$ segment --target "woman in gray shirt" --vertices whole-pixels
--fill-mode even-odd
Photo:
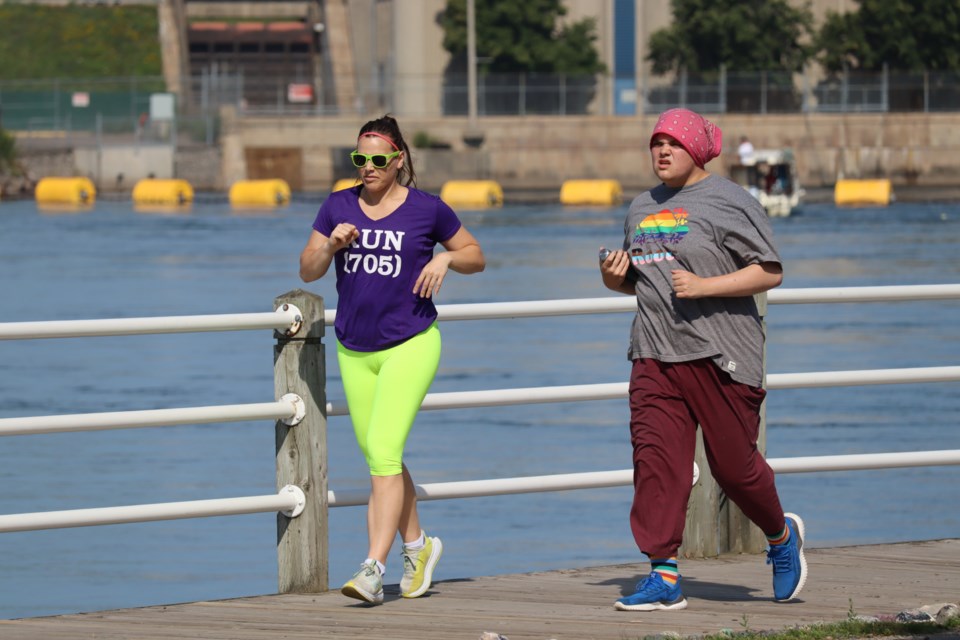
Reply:
[[[629,522],[638,547],[651,560],[652,572],[636,586],[636,593],[616,600],[615,609],[634,611],[685,609],[677,560],[690,493],[697,429],[700,425],[711,473],[723,491],[767,535],[775,601],[787,601],[797,596],[806,581],[802,519],[781,509],[773,472],[757,448],[762,400],[763,332],[753,295],[778,286],[782,280],[782,267],[765,210],[742,187],[706,171],[704,165],[721,152],[721,130],[694,111],[673,108],[660,116],[649,142],[653,170],[662,183],[634,199],[625,220],[623,249],[610,252],[599,264],[603,282],[609,290],[636,296],[639,310],[633,321],[628,358],[633,362],[629,389],[635,492]]]

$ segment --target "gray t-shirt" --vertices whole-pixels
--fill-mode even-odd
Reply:
[[[735,380],[756,387],[763,383],[763,337],[759,315],[753,296],[678,299],[673,292],[671,273],[673,269],[683,269],[701,277],[712,277],[730,273],[752,264],[781,261],[773,242],[772,228],[763,207],[743,188],[724,178],[711,175],[697,183],[677,189],[662,184],[638,196],[631,204],[625,223],[624,249],[631,255],[632,267],[627,278],[634,279],[639,311],[633,322],[628,358],[650,358],[666,362],[682,362],[709,357]]]

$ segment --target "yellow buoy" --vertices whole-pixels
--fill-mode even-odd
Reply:
[[[192,202],[194,198],[194,192],[192,187],[186,180],[172,179],[141,179],[134,187],[132,195],[134,203],[138,205],[168,205],[181,206]]]
[[[289,204],[291,197],[290,187],[285,180],[278,179],[239,181],[233,184],[229,191],[229,201],[232,206],[259,206],[266,207],[281,206]]]
[[[85,177],[48,177],[40,180],[35,189],[35,201],[39,204],[93,205],[96,199],[96,190],[92,181]]]
[[[835,186],[834,200],[836,205],[888,205],[892,198],[892,187],[890,179],[859,180],[845,179],[838,180]]]
[[[360,184],[359,178],[344,178],[342,179],[338,179],[334,184],[330,192],[334,192],[350,188]]]
[[[496,181],[488,180],[456,180],[447,182],[441,187],[440,198],[452,207],[476,207],[481,208],[500,207],[503,203],[503,193],[501,187]]]
[[[620,183],[616,180],[596,179],[594,180],[568,180],[563,182],[560,193],[560,203],[566,205],[619,205],[622,200],[622,189]]]

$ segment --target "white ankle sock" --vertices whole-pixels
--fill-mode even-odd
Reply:
[[[425,535],[422,530],[417,540],[409,543],[405,542],[403,543],[405,548],[412,549],[422,549],[425,545]]]
[[[379,561],[371,558],[365,559],[363,564],[369,564],[370,562],[374,562],[382,578],[385,574],[385,565]]]

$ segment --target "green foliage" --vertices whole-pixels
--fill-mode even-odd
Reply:
[[[413,135],[412,144],[415,148],[422,149],[449,149],[452,145],[442,140],[434,137],[426,131],[419,130]]]
[[[723,64],[729,71],[800,71],[813,52],[807,43],[813,34],[813,17],[809,7],[795,8],[785,0],[672,0],[673,24],[650,35],[648,59],[652,64],[653,72],[660,74],[685,68],[688,72],[699,73],[717,71]]]
[[[11,173],[15,170],[17,163],[17,156],[15,140],[12,136],[0,128],[0,174]]]
[[[41,79],[48,78],[142,76],[160,75],[163,70],[156,7],[134,6],[81,5],[53,6],[12,3],[0,3],[0,24],[4,25],[3,35],[0,39],[0,79]]]
[[[559,26],[557,20],[568,13],[560,0],[490,0],[476,3],[476,47],[479,67],[483,70],[497,73],[516,72],[564,73],[574,75],[590,75],[606,71],[595,46],[597,38],[595,21],[589,18]],[[449,0],[439,19],[445,32],[443,47],[456,58],[465,59],[467,46],[466,11],[466,0]]]
[[[816,40],[820,61],[828,71],[836,72],[846,67],[862,70],[879,71],[886,64],[891,70],[910,71],[933,70],[960,70],[960,4],[955,0],[915,0],[911,2],[884,0],[859,0],[859,10],[844,14],[829,12]]]
[[[416,131],[413,137],[412,143],[415,148],[428,148],[432,143],[433,139],[427,132],[423,131]]]
[[[934,634],[960,630],[960,617],[955,617],[942,624],[931,622],[903,623],[897,622],[874,622],[849,619],[843,622],[791,628],[778,632],[762,631],[745,631],[737,633],[722,633],[703,636],[703,640],[861,640],[865,638],[890,637],[911,637],[921,640]]]

